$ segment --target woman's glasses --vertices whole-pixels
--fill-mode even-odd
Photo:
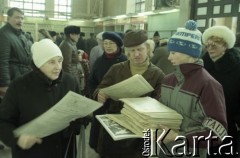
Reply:
[[[113,42],[103,42],[103,45],[106,46],[115,46],[117,44]]]
[[[206,49],[216,49],[222,46],[222,44],[221,43],[213,42],[209,42],[205,44]]]

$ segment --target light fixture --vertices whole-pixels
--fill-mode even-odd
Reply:
[[[128,17],[127,15],[119,15],[112,18],[113,19],[120,19]]]
[[[170,9],[172,10],[168,10],[157,12],[160,14],[165,14],[169,13],[178,12],[180,10],[178,9]]]
[[[153,15],[155,13],[152,11],[147,11],[149,12],[144,12],[138,13],[137,17],[138,16],[142,16]]]
[[[49,18],[49,20],[60,21],[67,21],[67,19],[63,19],[53,18]]]
[[[92,20],[95,22],[99,22],[103,20],[100,18]]]

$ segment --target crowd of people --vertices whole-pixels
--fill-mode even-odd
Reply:
[[[72,134],[76,134],[82,124],[86,125],[91,122],[89,145],[102,158],[143,158],[142,151],[144,143],[142,138],[127,139],[114,141],[109,134],[94,116],[102,114],[120,114],[124,103],[112,99],[102,91],[102,89],[123,81],[137,74],[141,76],[153,87],[153,91],[145,95],[155,99],[181,114],[183,118],[179,131],[170,130],[164,139],[165,149],[159,149],[159,158],[170,157],[187,157],[193,153],[197,157],[204,158],[237,157],[239,152],[240,102],[240,59],[239,34],[235,35],[232,30],[225,26],[211,26],[202,33],[198,30],[196,21],[188,20],[184,27],[180,27],[169,39],[161,39],[158,31],[155,32],[153,38],[149,38],[145,30],[128,30],[124,33],[109,31],[100,32],[95,36],[92,32],[90,39],[83,41],[83,34],[79,26],[69,25],[64,28],[62,34],[54,31],[48,31],[44,29],[39,29],[39,40],[34,42],[31,33],[22,31],[24,14],[19,8],[10,8],[7,13],[7,23],[0,30],[0,136],[0,140],[7,146],[11,148],[12,158],[71,158],[77,156],[73,153],[65,153],[67,151],[76,149],[76,141]],[[65,96],[70,90],[103,104],[103,106],[92,113],[91,118],[86,117],[73,120],[68,127],[49,136],[41,138],[25,133],[18,136],[14,136],[14,130],[39,116],[47,111]],[[188,153],[184,151],[184,145],[174,150],[168,150],[179,144],[175,141],[178,136],[182,136],[187,139]],[[168,126],[159,124],[159,129],[169,131]],[[196,137],[199,141],[196,145]],[[197,147],[198,152],[194,153]]]

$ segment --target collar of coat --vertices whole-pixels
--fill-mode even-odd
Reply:
[[[215,62],[213,62],[209,56],[209,55],[207,52],[205,55],[203,58],[204,58],[204,65],[206,69],[210,72],[215,69],[215,70],[219,72],[226,73],[230,71],[235,69],[235,68],[240,66],[240,51],[238,49],[234,48],[230,49],[227,49],[224,55],[219,59]]]
[[[34,63],[32,63],[32,68],[34,73],[35,72],[40,79],[41,80],[43,81],[46,86],[50,87],[55,86],[61,82],[62,80],[62,70],[59,76],[56,80],[50,80],[44,73],[40,71],[40,69],[36,67]]]
[[[202,59],[198,59],[195,63],[190,63],[182,64],[178,66],[176,66],[176,68],[174,72],[175,75],[177,79],[180,83],[183,82],[184,82],[184,80],[185,76],[190,75],[191,75],[191,72],[195,71],[195,70],[203,68],[203,61]]]
[[[11,24],[7,23],[6,25],[11,31],[12,29],[12,32],[16,34],[18,36],[22,34],[23,33],[22,29],[18,30],[12,27]]]

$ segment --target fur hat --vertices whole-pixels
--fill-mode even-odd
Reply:
[[[127,35],[124,36],[124,40],[123,40],[125,48],[126,47],[131,47],[139,45],[143,43],[148,40],[147,34],[145,30],[134,30],[132,31],[131,31],[125,34]]]
[[[218,37],[223,39],[227,44],[228,49],[232,48],[234,45],[236,40],[236,36],[234,35],[233,31],[228,28],[229,27],[223,26],[214,26],[212,27],[211,27],[205,30],[202,37],[203,43],[206,43],[208,39],[212,36]]]
[[[68,25],[70,26],[66,26],[64,29],[64,33],[67,35],[72,34],[70,33],[75,34],[80,34],[81,30],[80,32],[80,27],[78,26]]]
[[[185,27],[186,28],[178,28],[176,33],[169,39],[168,46],[168,50],[171,51],[179,52],[196,58],[199,57],[202,51],[202,47],[201,40],[202,33],[197,29],[197,24],[195,21],[191,20],[190,20],[186,22]]]
[[[36,42],[32,45],[31,50],[34,64],[39,68],[52,58],[58,56],[63,57],[62,54],[61,50],[59,48],[52,40],[48,39],[43,39],[38,42]]]
[[[122,47],[123,46],[123,42],[121,38],[117,33],[113,32],[104,32],[102,36],[104,41],[106,39],[107,39],[112,41],[116,43],[118,45],[116,46]]]

